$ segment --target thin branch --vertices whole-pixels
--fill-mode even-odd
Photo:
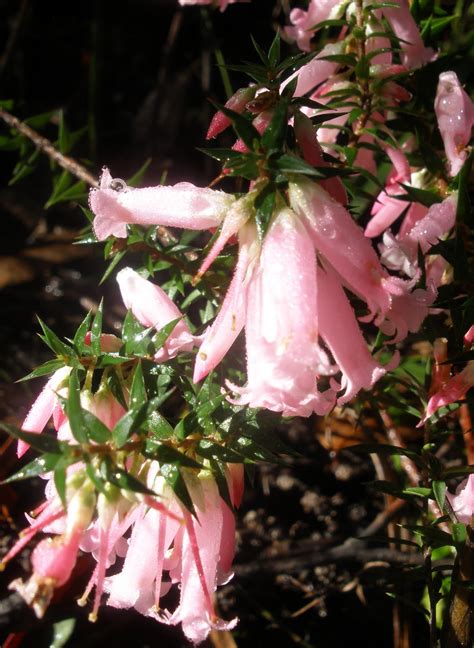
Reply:
[[[97,180],[87,169],[72,158],[63,154],[55,148],[51,141],[41,135],[36,131],[0,106],[0,117],[7,125],[16,130],[22,135],[29,139],[37,148],[62,167],[80,180],[91,186],[96,188],[99,186]]]
[[[99,188],[99,182],[85,167],[72,158],[63,154],[55,147],[51,141],[41,135],[36,131],[0,106],[0,118],[9,126],[14,129],[27,138],[42,152],[78,179],[95,188]],[[157,235],[163,245],[167,245],[177,242],[177,239],[169,229],[163,226],[157,225]]]
[[[235,564],[234,569],[235,573],[239,578],[252,577],[258,574],[270,574],[293,573],[309,567],[314,567],[320,565],[344,562],[364,564],[368,562],[379,561],[387,564],[387,568],[391,565],[421,565],[425,560],[420,553],[407,554],[399,550],[376,547],[368,547],[365,542],[356,538],[348,538],[343,544],[326,548],[315,546],[309,549],[301,550],[296,547],[290,553],[267,557],[259,556],[257,560],[243,564]]]
[[[401,438],[391,418],[386,410],[381,409],[380,414],[386,430],[388,440],[391,445],[404,448],[406,447],[406,445]],[[407,476],[408,480],[412,486],[419,486],[422,478],[418,469],[414,462],[408,457],[400,454],[400,462]],[[437,518],[443,514],[434,500],[428,500],[428,506],[432,514]],[[449,527],[444,521],[437,526],[442,529],[449,532]]]

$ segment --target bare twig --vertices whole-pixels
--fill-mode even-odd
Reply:
[[[291,553],[278,555],[267,558],[261,557],[254,561],[244,564],[236,564],[234,570],[238,577],[249,577],[260,573],[275,574],[296,572],[303,569],[320,565],[344,562],[352,562],[364,564],[368,562],[377,561],[385,563],[387,567],[391,565],[401,565],[405,564],[416,565],[423,564],[424,558],[420,553],[407,554],[398,550],[376,547],[368,547],[365,541],[352,537],[340,545],[324,548],[313,544],[312,548],[302,549],[294,548]]]
[[[388,439],[391,445],[405,448],[406,446],[399,434],[390,416],[385,410],[381,409],[380,411],[380,415],[385,426]],[[407,475],[409,481],[412,486],[419,486],[422,478],[418,469],[414,462],[408,457],[400,454],[400,462]],[[428,506],[431,512],[436,518],[443,514],[434,500],[428,500]],[[449,532],[449,527],[445,522],[439,524],[439,528]]]
[[[94,188],[99,188],[99,181],[82,165],[72,158],[63,154],[55,147],[51,141],[41,135],[36,131],[0,106],[0,117],[7,125],[16,130],[31,141],[35,146],[51,159],[58,163],[60,166],[82,181]],[[178,239],[174,235],[169,229],[163,226],[157,226],[157,235],[162,244],[166,246],[172,243],[176,243]]]
[[[98,182],[94,176],[89,173],[87,169],[72,158],[63,154],[55,148],[51,141],[41,135],[36,131],[0,106],[0,117],[7,125],[16,130],[31,141],[36,147],[70,173],[87,184],[93,187],[99,187]]]

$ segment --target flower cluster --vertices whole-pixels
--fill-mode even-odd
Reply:
[[[213,594],[218,584],[224,583],[230,576],[235,543],[235,523],[232,508],[239,505],[243,490],[243,464],[223,465],[230,501],[224,502],[210,467],[195,462],[190,455],[181,457],[182,467],[174,469],[185,485],[185,504],[162,475],[168,475],[173,465],[153,458],[136,436],[120,451],[113,442],[113,431],[126,421],[129,414],[104,384],[93,394],[85,388],[80,395],[80,414],[85,422],[91,422],[101,430],[100,442],[91,442],[86,459],[81,453],[85,449],[76,443],[78,413],[71,410],[70,392],[78,387],[71,382],[72,367],[64,367],[55,372],[33,405],[22,427],[34,434],[27,438],[34,442],[52,416],[59,444],[54,452],[67,448],[63,495],[59,497],[57,477],[58,456],[46,454],[41,467],[54,469],[54,474],[47,473],[46,500],[29,519],[30,525],[3,559],[6,564],[40,531],[54,535],[38,543],[32,554],[33,573],[27,581],[18,578],[9,585],[21,594],[39,616],[43,615],[55,591],[71,578],[79,550],[92,554],[97,563],[80,603],[84,605],[91,591],[96,588],[90,620],[95,620],[104,592],[107,596],[107,604],[119,608],[131,607],[166,624],[181,624],[185,635],[194,643],[202,642],[212,628],[232,628],[237,620],[226,623],[218,618],[214,609]],[[162,606],[161,600],[176,583],[180,589],[180,602],[172,613]],[[106,464],[113,461],[111,483],[102,483],[96,469],[105,458]],[[122,342],[113,336],[102,336],[103,347],[119,349]],[[18,454],[22,456],[28,449],[28,442],[19,441]],[[122,270],[121,287],[131,277]],[[179,339],[183,332],[177,331],[175,341]],[[173,449],[163,446],[168,453]]]
[[[63,344],[44,326],[45,339],[59,358],[38,375],[52,374],[16,435],[19,458],[32,446],[45,454],[26,467],[21,476],[42,474],[47,480],[46,498],[17,543],[2,560],[8,563],[40,530],[53,536],[39,542],[32,554],[33,573],[27,581],[15,580],[11,585],[42,616],[56,590],[70,579],[80,550],[92,555],[96,564],[81,603],[95,590],[91,619],[95,620],[103,595],[113,607],[131,608],[166,624],[181,624],[187,638],[197,644],[213,629],[233,628],[236,622],[218,619],[212,598],[217,587],[230,577],[235,546],[233,509],[240,504],[243,488],[243,463],[269,456],[256,449],[238,414],[242,407],[266,409],[287,416],[324,415],[354,398],[398,366],[398,344],[419,330],[451,273],[448,260],[437,253],[455,226],[463,191],[447,183],[460,172],[468,156],[474,109],[455,72],[442,72],[433,105],[448,164],[437,176],[421,158],[414,137],[398,138],[390,125],[399,106],[412,98],[402,81],[415,69],[435,59],[437,54],[424,44],[406,0],[381,4],[310,0],[307,10],[293,9],[284,35],[305,53],[280,64],[278,36],[267,54],[258,49],[263,65],[250,65],[255,84],[239,89],[213,116],[206,135],[211,141],[232,125],[237,137],[231,148],[209,150],[223,165],[217,181],[237,176],[249,183],[247,192],[233,193],[187,183],[134,188],[103,170],[100,185],[89,193],[96,240],[117,239],[122,251],[140,228],[168,227],[213,234],[206,257],[192,252],[194,289],[225,250],[236,244],[235,269],[214,290],[223,298],[215,318],[188,319],[152,276],[160,268],[151,261],[141,272],[122,266],[116,277],[127,313],[121,338],[102,332],[102,311],[82,325],[73,340]],[[474,383],[474,360],[452,377],[439,352],[424,422],[441,407],[463,398]],[[218,384],[213,372],[245,333],[246,377]],[[471,481],[455,496],[447,496],[460,520],[471,521]],[[328,19],[338,35],[316,52],[315,44]],[[214,5],[222,11],[238,0],[179,0],[181,5]],[[173,612],[162,601],[176,584],[181,600]],[[355,216],[358,190],[368,202],[359,222]],[[162,405],[175,397],[169,419],[162,414]],[[464,338],[467,351],[472,352],[472,326]],[[41,434],[52,419],[55,436]],[[148,232],[140,242],[149,247],[154,235]],[[376,173],[380,163],[390,166],[387,174]]]

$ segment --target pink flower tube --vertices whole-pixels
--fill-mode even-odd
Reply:
[[[472,518],[474,514],[474,475],[470,474],[457,488],[454,495],[447,491],[446,493],[446,497],[454,512],[457,518],[461,523],[472,526]]]
[[[474,105],[470,98],[463,89],[456,74],[451,71],[440,74],[435,102],[435,110],[439,128],[443,141],[449,165],[449,172],[451,176],[457,175],[461,169],[467,157],[466,148],[471,137],[471,131],[474,124]]]
[[[285,28],[285,33],[289,40],[296,41],[298,46],[301,50],[309,52],[311,48],[310,41],[314,33],[314,27],[319,23],[329,19],[338,17],[340,12],[341,7],[345,4],[343,0],[311,0],[307,11],[295,8],[290,13],[289,18],[292,25]]]
[[[177,307],[160,287],[143,278],[136,272],[130,268],[124,268],[117,275],[117,279],[125,306],[130,309],[137,320],[144,326],[160,329],[170,322],[183,316]],[[185,322],[182,318],[177,324],[163,346],[155,355],[155,361],[162,362],[175,356],[181,351],[190,351],[196,342],[196,338],[192,334]]]
[[[435,413],[440,408],[448,405],[464,398],[470,388],[474,386],[474,361],[469,361],[463,370],[451,378],[429,399],[425,414],[422,423]]]
[[[239,395],[238,403],[282,412],[285,416],[296,415],[308,416],[311,412],[326,413],[334,403],[333,394],[320,393],[317,388],[317,374],[331,372],[328,360],[318,343],[317,312],[317,297],[314,249],[305,229],[290,209],[284,207],[279,209],[264,241],[259,261],[252,275],[248,290],[245,330],[246,334],[248,378],[245,387],[230,386]]]
[[[426,48],[423,43],[418,27],[410,11],[408,0],[394,0],[400,7],[382,7],[383,14],[389,23],[394,33],[401,41],[400,45],[402,49],[401,57],[403,65],[410,69],[415,69],[429,62],[435,58],[435,52],[430,48]]]
[[[135,224],[150,226],[158,224],[189,229],[206,229],[218,227],[228,209],[234,201],[234,197],[221,191],[196,187],[189,183],[179,183],[173,186],[160,186],[135,189],[124,186],[123,181],[113,180],[108,170],[104,168],[99,189],[90,191],[90,207],[95,215],[93,227],[98,240],[103,240],[111,235],[121,238],[126,237],[126,224]]]

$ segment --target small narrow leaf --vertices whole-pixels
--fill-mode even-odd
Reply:
[[[83,408],[82,414],[87,431],[87,434],[90,439],[97,443],[107,443],[111,438],[111,431],[94,414],[84,409]]]
[[[260,240],[262,242],[271,220],[276,202],[276,193],[274,183],[268,183],[256,198],[254,204],[256,211],[255,216],[255,220],[257,228],[257,232]]]
[[[73,349],[69,346],[62,342],[54,332],[38,317],[38,321],[43,331],[43,339],[46,343],[58,356],[62,356],[69,357],[73,354]]]
[[[63,456],[59,454],[46,453],[41,456],[36,458],[11,476],[6,479],[1,483],[5,484],[30,478],[44,474],[53,470],[58,462]]]
[[[33,370],[30,374],[18,380],[17,382],[21,382],[33,379],[34,378],[43,376],[48,375],[54,373],[58,369],[64,366],[64,362],[59,359],[55,359],[46,362],[42,365]]]
[[[154,491],[150,489],[138,479],[121,468],[114,465],[109,461],[106,468],[106,476],[108,481],[119,488],[128,491],[152,495],[155,495]]]
[[[152,341],[155,349],[155,353],[163,347],[177,325],[183,318],[179,317],[169,322],[164,326],[153,336]]]
[[[133,377],[132,383],[130,391],[130,401],[129,399],[130,408],[133,409],[142,406],[147,400],[147,396],[146,392],[142,366],[141,362],[138,362],[134,372]]]
[[[279,61],[280,57],[280,48],[281,40],[280,33],[278,30],[271,45],[268,54],[268,60],[269,64],[272,68],[276,67]]]
[[[171,464],[173,463],[178,466],[199,469],[203,468],[202,464],[201,464],[170,446],[166,444],[160,443],[153,439],[148,439],[146,445],[144,454],[149,457],[157,460],[161,463]]]
[[[66,498],[66,470],[63,466],[54,470],[54,484],[58,495],[65,509],[67,505]]]
[[[455,544],[464,544],[467,539],[467,530],[465,525],[461,523],[454,523],[452,529],[452,534],[453,540]]]
[[[89,351],[89,347],[85,343],[85,339],[86,335],[90,328],[92,320],[92,313],[93,312],[89,311],[84,319],[79,326],[74,336],[73,341],[74,346],[78,352],[81,356],[85,351],[85,350]]]
[[[92,324],[91,331],[91,347],[93,352],[96,356],[100,355],[101,351],[101,336],[102,332],[103,310],[103,299],[100,303]]]
[[[445,482],[438,480],[434,480],[432,483],[432,487],[435,498],[441,511],[444,511],[444,506],[446,494],[446,490],[447,488]]]
[[[88,443],[88,430],[84,418],[80,400],[80,386],[77,371],[73,369],[69,377],[69,384],[67,404],[67,414],[72,434],[79,443]]]
[[[46,434],[40,434],[24,431],[4,422],[0,422],[0,428],[13,437],[21,440],[25,442],[35,449],[43,453],[61,454],[61,445],[58,440]]]
[[[183,477],[178,466],[175,463],[165,464],[160,465],[160,472],[175,494],[190,513],[196,516],[194,505]]]

